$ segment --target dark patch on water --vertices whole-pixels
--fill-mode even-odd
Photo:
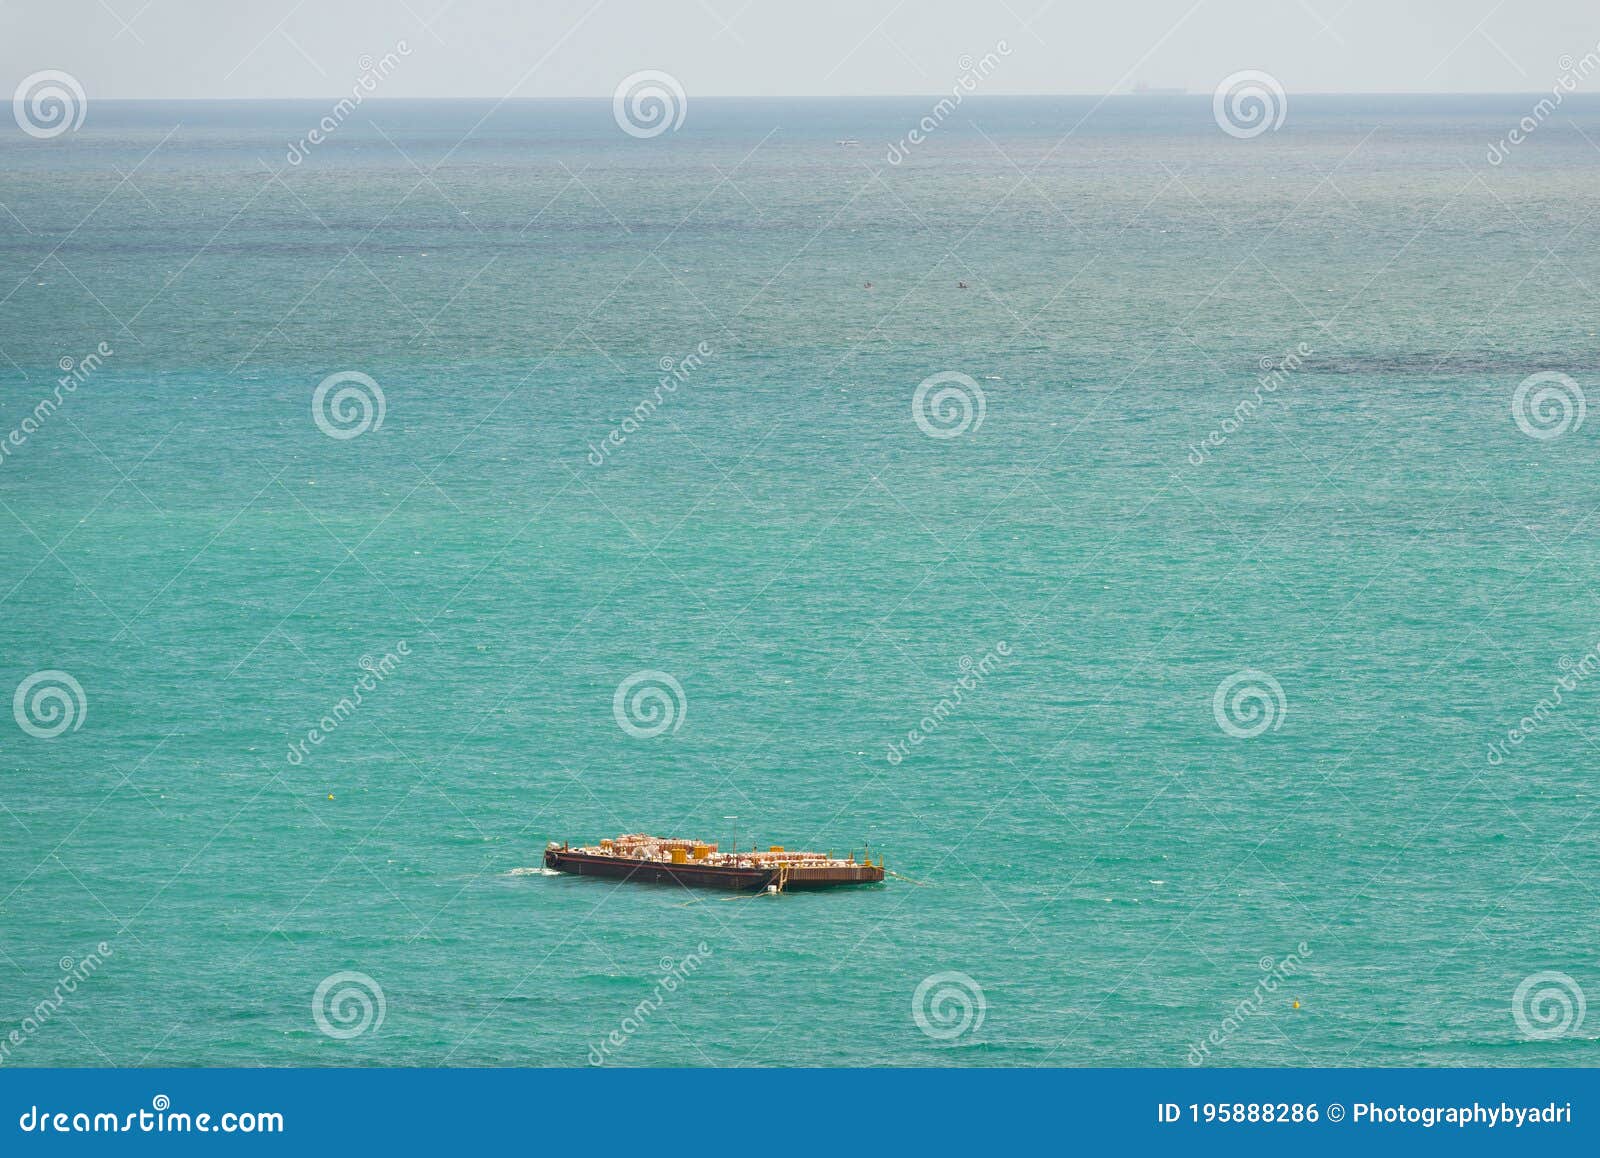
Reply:
[[[1464,351],[1374,352],[1305,358],[1297,372],[1312,374],[1397,377],[1480,377],[1497,380],[1523,376],[1543,370],[1554,369],[1573,376],[1600,371],[1600,362],[1593,351],[1539,352],[1485,351]]]

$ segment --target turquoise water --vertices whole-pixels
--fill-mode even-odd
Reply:
[[[46,142],[0,133],[0,428],[15,430],[63,376],[59,360],[111,350],[0,463],[5,692],[42,670],[68,672],[84,692],[72,727],[51,739],[0,728],[0,1032],[20,1028],[6,1065],[584,1064],[614,1030],[611,1064],[1177,1065],[1244,1065],[1555,1065],[1589,1061],[1600,1024],[1536,1001],[1529,1034],[1512,1010],[1523,979],[1556,970],[1594,999],[1600,686],[1580,664],[1600,641],[1595,486],[1600,418],[1536,439],[1513,422],[1513,392],[1537,370],[1596,388],[1598,102],[1572,100],[1499,167],[1484,158],[1530,99],[1293,97],[1283,129],[1244,141],[1219,131],[1206,98],[974,100],[898,166],[883,159],[930,102],[691,103],[682,130],[642,141],[618,131],[608,102],[369,104],[298,166],[284,159],[322,105],[93,105],[81,131]],[[539,875],[543,844],[642,830],[729,839],[881,854],[903,878],[858,891],[742,899]],[[382,426],[340,440],[312,421],[313,391],[335,371],[369,374],[385,396]],[[969,375],[984,410],[958,437],[929,438],[912,417],[918,383],[947,370]],[[675,729],[639,737],[618,726],[613,694],[640,670],[676,679]],[[326,1034],[312,1012],[320,983],[354,970],[384,996],[360,1034]],[[1274,727],[1244,738],[1220,727],[1213,696],[1238,671],[1270,675]],[[1515,744],[1505,738],[1572,666],[1572,689]],[[92,953],[99,965],[39,1024],[36,1006]],[[588,457],[646,397],[659,402],[596,467]],[[1008,652],[926,728],[960,676],[1002,644]],[[1207,455],[1192,450],[1247,398],[1261,399]],[[366,670],[383,661],[356,710],[321,726]],[[659,380],[703,343],[708,351],[670,391]],[[1297,361],[1264,392],[1262,367]]]

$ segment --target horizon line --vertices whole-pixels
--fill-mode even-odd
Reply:
[[[1548,90],[1289,90],[1288,95],[1302,97],[1386,97],[1393,98],[1470,96],[1488,97],[1545,96]],[[1000,99],[1038,99],[1135,97],[1145,99],[1193,97],[1211,99],[1215,93],[1208,90],[1179,90],[1174,88],[1109,92],[991,93],[964,95],[962,103]],[[688,94],[694,100],[806,101],[811,100],[887,100],[942,99],[951,95],[946,91],[919,93],[831,94],[768,94],[726,93]],[[92,96],[93,101],[107,103],[268,103],[340,99],[348,94],[341,92],[295,96],[136,96]],[[429,101],[539,102],[612,101],[615,94],[592,94],[553,96],[498,96],[496,95],[364,96],[361,103],[395,103]],[[1600,98],[1600,93],[1565,93],[1565,98]]]

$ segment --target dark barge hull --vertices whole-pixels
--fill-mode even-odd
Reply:
[[[651,883],[676,883],[691,887],[714,888],[737,891],[757,891],[776,881],[777,871],[752,868],[724,868],[690,863],[676,864],[616,857],[592,856],[568,850],[546,849],[545,867],[561,872]]]
[[[870,865],[822,869],[792,869],[781,882],[777,868],[736,868],[687,863],[667,863],[609,856],[594,856],[567,849],[546,849],[544,863],[548,869],[576,875],[588,875],[651,883],[673,883],[690,887],[723,889],[733,891],[758,891],[780,883],[785,890],[830,888],[845,885],[882,882],[884,869]]]
[[[783,891],[821,889],[860,884],[882,883],[886,875],[883,867],[863,864],[847,867],[791,868],[782,885]]]

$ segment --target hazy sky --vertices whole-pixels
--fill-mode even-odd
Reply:
[[[1039,0],[0,0],[0,86],[8,93],[31,72],[58,68],[74,74],[91,98],[306,97],[348,93],[365,57],[380,58],[404,39],[411,51],[376,96],[610,96],[622,77],[646,68],[669,71],[692,96],[932,93],[951,89],[964,56],[979,58],[1004,39],[1011,52],[980,90],[989,93],[1100,93],[1125,90],[1136,82],[1209,93],[1223,76],[1246,68],[1269,70],[1290,91],[1548,91],[1568,59],[1580,58],[1600,42],[1600,4],[1592,0],[1551,0],[1538,4],[1485,0],[1136,0],[1118,4]],[[1600,91],[1600,73],[1583,84]]]

